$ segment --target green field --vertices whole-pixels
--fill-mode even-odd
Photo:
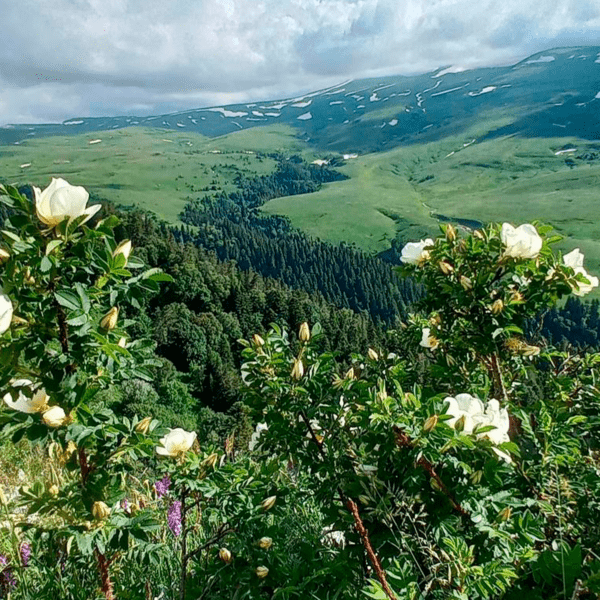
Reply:
[[[124,205],[136,205],[152,211],[170,223],[177,223],[179,214],[188,200],[210,192],[235,189],[234,180],[238,172],[248,177],[273,172],[276,162],[270,158],[257,156],[256,152],[269,153],[281,150],[305,153],[302,142],[296,140],[294,130],[287,126],[272,126],[268,128],[242,131],[217,138],[208,138],[201,135],[145,128],[131,128],[91,133],[74,136],[57,136],[25,141],[19,145],[0,146],[0,180],[13,184],[33,184],[46,187],[52,177],[62,177],[74,185],[82,185],[99,196]],[[90,145],[90,141],[98,139],[102,141]]]
[[[348,241],[368,250],[384,250],[388,243],[381,239],[398,233],[405,239],[415,239],[439,231],[437,221],[431,214],[439,214],[455,219],[472,219],[484,222],[507,221],[517,224],[537,219],[551,224],[566,238],[564,248],[579,247],[588,257],[586,263],[592,272],[600,273],[600,222],[598,215],[600,183],[600,156],[593,160],[579,160],[576,156],[597,153],[600,146],[592,142],[570,138],[524,138],[510,137],[473,143],[469,135],[426,144],[403,147],[389,152],[365,155],[348,161],[342,169],[352,179],[327,185],[315,194],[274,199],[264,207],[265,213],[289,215],[293,224],[313,235],[333,242]],[[578,148],[574,153],[554,154],[566,147]]]

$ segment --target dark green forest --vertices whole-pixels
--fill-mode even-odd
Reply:
[[[324,331],[322,351],[334,351],[343,368],[353,352],[364,352],[369,347],[413,355],[402,343],[402,335],[390,335],[388,330],[400,330],[413,302],[423,295],[413,281],[397,277],[388,262],[346,245],[335,246],[311,238],[293,228],[285,218],[262,216],[258,208],[269,199],[283,194],[306,193],[339,176],[335,171],[279,157],[279,166],[275,174],[250,180],[238,179],[239,191],[190,201],[182,217],[190,225],[173,228],[159,222],[152,214],[134,209],[125,211],[106,205],[122,221],[117,232],[119,239],[132,239],[136,254],[152,267],[159,267],[174,278],[158,296],[144,298],[140,312],[140,336],[152,337],[162,366],[155,368],[153,384],[131,380],[109,398],[126,414],[152,414],[168,423],[222,435],[240,418],[237,402],[242,381],[239,373],[241,348],[236,340],[266,331],[273,322],[294,333],[302,322],[320,323]],[[559,347],[572,346],[580,350],[600,347],[600,303],[596,300],[584,303],[571,297],[562,308],[550,310],[528,325],[527,334]]]

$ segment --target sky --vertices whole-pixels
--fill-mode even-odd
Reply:
[[[202,107],[291,97],[351,79],[375,76],[424,73],[442,66],[474,67],[512,64],[531,54],[557,46],[600,45],[600,0],[0,0],[2,35],[0,39],[0,124],[57,122],[76,117],[127,115],[145,116]]]

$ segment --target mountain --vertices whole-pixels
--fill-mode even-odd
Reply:
[[[534,137],[576,137],[593,140],[600,137],[600,45],[552,49],[532,56],[512,66],[476,69],[458,72],[451,66],[417,76],[398,76],[348,81],[333,87],[292,98],[252,103],[210,107],[148,117],[73,118],[60,124],[38,125],[14,125],[0,128],[0,143],[14,144],[33,137],[105,131],[137,126],[201,134],[212,138],[241,130],[279,123],[292,125],[300,138],[320,149],[348,153],[361,153],[385,150],[401,145],[438,140],[468,130],[485,115],[492,127],[483,133],[488,137],[511,135]]]

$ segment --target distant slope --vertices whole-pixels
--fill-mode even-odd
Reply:
[[[454,73],[447,69],[410,77],[399,76],[346,82],[327,89],[288,99],[196,109],[170,114],[146,117],[74,118],[57,125],[28,125],[10,126],[0,129],[0,143],[11,144],[38,137],[111,130],[139,126],[215,137],[241,130],[276,124],[292,125],[299,137],[318,149],[362,153],[385,150],[401,145],[438,140],[467,131],[480,121],[482,113],[494,114],[498,120],[494,128],[482,131],[482,135],[495,136],[514,134],[530,137],[576,137],[596,140],[600,135],[600,45],[549,50],[532,56],[512,66],[480,69]]]

